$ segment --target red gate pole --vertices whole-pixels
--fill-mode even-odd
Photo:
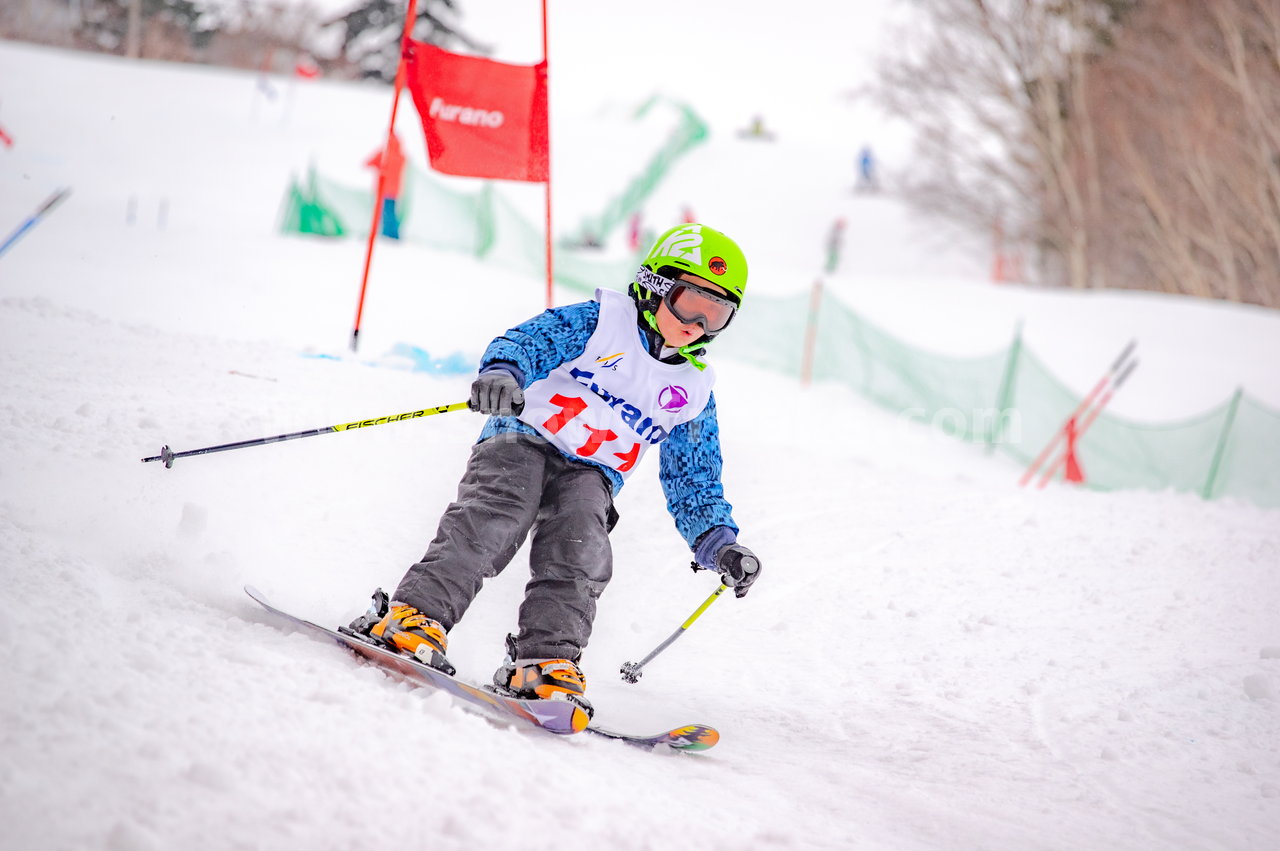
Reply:
[[[386,187],[385,182],[388,153],[395,127],[399,98],[404,86],[406,74],[405,57],[416,19],[417,0],[408,0],[405,21],[402,34],[400,56],[394,86],[393,102],[386,136],[381,157],[372,219],[364,264],[357,309],[350,345],[352,352],[357,350],[363,310],[373,251],[381,220],[382,205]]]
[[[546,89],[547,103],[547,167],[545,191],[545,221],[546,234],[545,239],[546,261],[546,308],[551,309],[553,302],[553,267],[552,244],[552,198],[550,142],[550,101],[547,0],[542,0],[542,40],[544,63],[547,67],[548,81]]]

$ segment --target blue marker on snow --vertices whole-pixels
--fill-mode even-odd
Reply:
[[[70,188],[63,188],[54,192],[43,204],[0,244],[0,256],[15,243],[43,217],[47,214],[70,194]]]

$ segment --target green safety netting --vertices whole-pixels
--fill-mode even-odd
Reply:
[[[357,234],[361,222],[369,222],[372,214],[372,199],[368,191],[355,190],[323,178],[311,166],[304,181],[292,180],[286,193],[280,226],[281,233],[301,233],[332,237]]]
[[[533,222],[488,182],[475,192],[453,190],[409,163],[397,206],[400,239],[438,249],[462,252],[517,272],[545,273],[545,242],[541,223]],[[639,211],[679,158],[708,137],[707,127],[690,107],[656,95],[638,108],[629,119],[639,123],[660,104],[672,110],[676,120],[659,148],[617,197],[608,201],[602,213],[586,218],[578,229],[600,244],[618,225]],[[372,217],[372,192],[366,188],[351,188],[320,174],[312,164],[303,180],[294,179],[286,192],[280,223],[282,233],[302,233],[333,237],[367,237]],[[635,256],[613,261],[590,249],[576,250],[566,244],[557,249],[554,273],[557,284],[590,291],[602,283],[629,279],[637,265]]]
[[[1277,468],[1280,464],[1280,411],[1268,408],[1238,391],[1228,406],[1227,423],[1208,482],[1202,494],[1207,498],[1230,496],[1246,499],[1260,505],[1273,506],[1280,504]]]
[[[821,302],[811,370],[813,380],[839,381],[908,419],[933,423],[946,432],[968,440],[985,440],[998,423],[990,415],[999,396],[1006,357],[1000,354],[968,359],[941,358],[904,344],[825,294]],[[810,296],[802,295],[781,299],[754,296],[736,320],[732,331],[715,342],[716,352],[799,377],[803,367],[805,334],[810,315]],[[760,345],[761,340],[792,341],[791,345]]]
[[[587,218],[578,230],[584,235],[590,235],[602,242],[619,226],[640,209],[679,159],[690,150],[708,139],[708,128],[695,112],[686,105],[655,96],[651,98],[634,113],[633,120],[641,120],[660,103],[674,108],[679,118],[676,126],[669,135],[663,145],[651,158],[639,174],[635,176],[619,196],[611,200],[601,214]]]
[[[1017,338],[1000,351],[984,357],[956,358],[930,353],[894,338],[825,293],[819,301],[811,374],[814,380],[840,381],[906,419],[930,424],[953,436],[1003,452],[1024,465],[1036,459],[1085,399],[1058,380],[1046,365]],[[1088,487],[1104,490],[1136,488],[1193,492],[1208,498],[1235,497],[1266,507],[1280,507],[1280,415],[1239,390],[1230,401],[1197,417],[1166,424],[1145,424],[1101,412],[1078,441],[1075,453]],[[783,299],[753,298],[735,321],[734,331],[715,342],[717,353],[799,377],[803,368],[806,333],[811,314],[808,295]]]
[[[464,253],[516,273],[545,276],[545,236],[540,222],[535,224],[488,182],[472,193],[454,191],[409,165],[398,206],[401,240],[439,249]],[[294,181],[287,191],[280,226],[281,232],[312,234],[330,237],[367,237],[372,215],[372,192],[343,186],[311,168],[303,181]],[[631,279],[639,257],[610,258],[595,250],[561,247],[556,249],[554,275],[558,285],[589,292],[597,287]]]

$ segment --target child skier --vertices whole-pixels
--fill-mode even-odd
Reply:
[[[598,289],[595,300],[551,309],[496,338],[483,355],[480,374],[471,387],[471,408],[490,416],[473,450],[455,501],[446,510],[424,558],[409,569],[393,595],[388,613],[369,630],[389,646],[452,674],[446,655],[447,632],[459,621],[486,579],[501,573],[532,529],[531,575],[518,616],[519,634],[507,636],[507,657],[493,678],[496,686],[520,698],[569,699],[591,713],[579,660],[590,636],[598,599],[613,574],[609,532],[618,518],[611,501],[648,448],[660,445],[660,476],[671,514],[701,568],[718,571],[741,598],[760,574],[759,560],[740,543],[720,479],[722,464],[712,386],[715,374],[701,359],[706,345],[728,326],[741,303],[747,279],[747,264],[738,246],[724,234],[698,223],[678,225],[658,238],[626,294]]]

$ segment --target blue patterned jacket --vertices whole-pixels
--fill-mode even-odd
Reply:
[[[660,447],[660,479],[675,526],[692,549],[707,532],[715,530],[716,547],[735,540],[738,527],[733,523],[730,504],[725,500],[721,481],[722,459],[714,394],[698,417],[674,428]],[[556,367],[581,355],[596,327],[601,306],[595,300],[550,309],[510,330],[490,343],[482,358],[481,371],[496,367],[511,370],[523,388],[545,377]],[[535,429],[513,416],[490,416],[479,438],[480,442],[502,433],[518,432],[539,437]],[[598,467],[612,482],[615,495],[621,488],[624,480],[616,471],[587,459],[571,457],[573,461]],[[644,343],[642,330],[637,326],[637,334]]]

